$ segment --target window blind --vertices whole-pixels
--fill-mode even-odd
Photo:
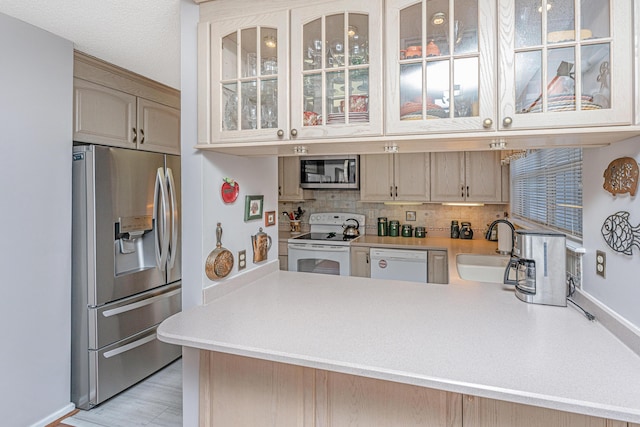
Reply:
[[[558,148],[538,150],[528,153],[525,157],[510,162],[511,194],[511,205],[512,217],[518,218],[560,231],[578,238],[582,238],[582,148]]]

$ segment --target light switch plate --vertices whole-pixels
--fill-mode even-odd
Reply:
[[[238,252],[238,269],[239,271],[244,269],[245,267],[246,269],[246,250],[242,250]]]
[[[604,278],[605,278],[606,270],[606,253],[602,251],[598,250],[596,252],[596,274]]]

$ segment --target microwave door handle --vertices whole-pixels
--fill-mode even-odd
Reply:
[[[169,235],[170,237],[168,255],[168,268],[174,268],[177,249],[178,239],[178,226],[177,226],[179,210],[176,201],[176,190],[172,170],[167,167],[166,176],[170,205],[168,211],[171,226]]]
[[[167,258],[168,242],[168,222],[166,217],[167,201],[168,196],[165,184],[165,177],[163,168],[157,168],[154,196],[154,204],[153,209],[156,229],[155,230],[155,252],[157,265],[161,271],[164,271]],[[162,216],[158,219],[158,208],[160,207],[162,211]]]

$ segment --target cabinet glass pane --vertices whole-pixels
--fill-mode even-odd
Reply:
[[[542,56],[541,51],[517,52],[515,58],[515,69],[516,83],[515,87],[516,107],[516,113],[540,112],[539,108],[532,112],[534,107],[541,105],[542,81],[542,75],[540,71],[542,67]]]
[[[303,126],[314,126],[320,124],[319,120],[321,119],[322,109],[322,74],[308,74],[303,77],[304,110],[303,115]]]
[[[242,77],[249,77],[256,76],[258,72],[258,63],[256,39],[257,39],[257,28],[250,28],[241,31],[241,36],[242,68]]]
[[[261,80],[261,128],[276,128],[278,123],[277,84],[277,80],[275,79]]]
[[[277,44],[278,40],[277,33],[277,29],[273,28],[266,28],[264,27],[260,29],[261,33],[261,47],[260,51],[261,61],[261,75],[270,75],[277,74],[278,70]]]
[[[548,50],[547,73],[547,90],[548,98],[547,111],[575,111],[576,95],[574,67],[575,61],[575,50],[572,46],[567,48],[551,49]],[[533,109],[542,108],[542,103],[539,102]]]
[[[428,119],[445,118],[449,117],[451,96],[450,89],[450,61],[445,60],[443,61],[435,61],[427,63],[426,74],[426,99],[427,103],[426,118]]]
[[[553,0],[553,2],[547,0],[546,6],[547,20],[547,40],[549,44],[554,43],[576,40],[575,33],[575,15],[574,0]]]
[[[540,45],[542,42],[542,9],[541,5],[543,0],[515,0],[515,47],[517,48]]]
[[[588,39],[592,37],[597,38],[605,38],[610,36],[610,4],[609,0],[581,0],[581,12],[582,32],[581,39]]]
[[[422,3],[418,3],[400,11],[399,25],[400,39],[400,44],[398,48],[399,60],[411,58],[421,57],[422,51]]]
[[[256,89],[257,86],[255,81],[241,83],[241,130],[253,129],[257,129],[258,121],[257,96]]]
[[[233,83],[234,84],[226,84],[222,86],[222,94],[223,98],[222,101],[224,114],[223,118],[222,127],[223,130],[238,130],[238,107],[237,84]]]
[[[454,96],[453,101],[454,113],[454,117],[467,117],[478,116],[478,100],[479,96],[478,87],[479,76],[478,57],[467,58],[454,60]]]
[[[369,78],[368,69],[357,69],[349,72],[349,80],[350,84],[348,117],[350,123],[360,123],[369,121],[368,102],[369,104],[368,89],[368,84]]]
[[[455,55],[478,51],[478,4],[477,0],[459,0],[455,2],[453,29],[452,27],[452,37]]]
[[[348,108],[345,104],[345,71],[338,71],[336,72],[330,72],[326,73],[326,97],[327,113],[328,115],[326,123],[328,125],[343,123],[345,123],[345,112]]]
[[[238,50],[237,37],[237,33],[234,32],[222,38],[221,59],[222,79],[225,80],[234,79],[238,78],[237,67]]]
[[[344,52],[345,48],[344,43],[344,32],[345,19],[344,14],[328,15],[325,20],[326,26],[325,32],[327,44],[326,55],[326,68],[344,66]]]
[[[369,44],[369,37],[368,16],[366,15],[352,13],[354,14],[349,14],[349,23],[347,32],[349,47],[349,63],[353,65],[369,64],[369,58],[368,54]]]
[[[583,97],[581,109],[586,110],[605,108],[611,108],[610,91],[611,86],[609,65],[610,63],[610,45],[607,43],[583,46],[581,51],[582,61],[582,91]]]
[[[427,3],[427,11],[426,34],[427,39],[426,56],[430,57],[442,55],[449,55],[449,21],[450,13],[448,0],[435,0]]]
[[[303,70],[314,70],[322,68],[323,43],[322,38],[321,23],[321,19],[317,19],[303,26],[303,49],[306,49],[303,53]]]
[[[412,64],[404,64],[400,66],[400,120],[414,120],[423,118],[422,112],[423,110],[422,98],[423,86],[422,63],[416,63]]]

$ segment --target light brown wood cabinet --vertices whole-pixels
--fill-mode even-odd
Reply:
[[[180,155],[180,97],[178,91],[148,80],[111,65],[76,52],[74,64],[74,110],[73,141]]]
[[[429,153],[408,153],[404,154],[377,154],[361,155],[360,160],[361,185],[360,196],[362,201],[415,201],[424,202],[429,201],[430,196]]]
[[[279,265],[279,269],[284,271],[288,271],[288,244],[285,240],[285,242],[279,242],[278,245],[278,253]]]
[[[352,246],[350,250],[351,276],[360,277],[371,277],[371,272],[370,257],[369,253],[370,249],[369,247]]]
[[[502,171],[500,163],[499,151],[476,151],[472,152],[443,152],[431,154],[431,202],[468,202],[497,203],[502,202]]]
[[[627,423],[618,421],[433,389],[329,371],[203,350],[200,354],[200,425],[204,427],[223,426],[247,427],[262,426],[294,427],[355,426],[380,427],[432,426],[468,427],[627,427]],[[635,423],[628,427],[638,427]]]
[[[449,284],[448,263],[448,256],[447,251],[443,250],[428,250],[427,279],[428,283],[445,284]]]
[[[279,201],[302,201],[312,199],[314,198],[312,190],[307,190],[300,187],[300,159],[297,157],[278,157],[278,197]]]

